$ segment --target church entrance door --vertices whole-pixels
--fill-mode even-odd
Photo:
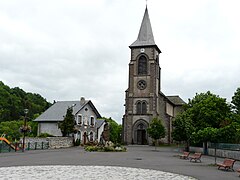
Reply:
[[[147,140],[146,142],[146,130],[142,129],[138,129],[140,130],[137,130],[137,144],[142,145],[146,144]]]

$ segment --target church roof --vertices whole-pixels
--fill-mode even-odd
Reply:
[[[138,37],[136,41],[130,45],[130,49],[131,47],[146,46],[156,46],[154,39],[154,38],[151,25],[149,16],[147,7],[146,7],[144,15],[141,26],[139,32]]]
[[[178,96],[166,96],[170,102],[171,102],[175,105],[182,105],[187,104]]]

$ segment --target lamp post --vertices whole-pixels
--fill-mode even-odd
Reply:
[[[26,120],[27,122],[27,117],[28,109],[24,109],[24,115],[25,113],[24,120],[23,134],[23,141],[22,148],[22,152],[24,152],[25,146],[25,136],[27,129],[27,124]]]

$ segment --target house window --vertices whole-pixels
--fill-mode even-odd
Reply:
[[[89,135],[90,137],[90,142],[93,142],[93,132],[91,131]]]
[[[146,57],[142,55],[142,57],[141,55],[138,61],[138,75],[146,75],[147,73],[147,58]]]
[[[92,115],[90,118],[90,125],[93,126],[94,126],[94,117]]]
[[[143,115],[143,114],[147,114],[147,105],[146,101],[138,101],[136,105],[136,114]]]
[[[88,124],[88,117],[86,115],[84,118],[84,125],[87,126]]]
[[[78,118],[77,123],[78,124],[82,125],[82,115],[78,115],[78,116],[77,120]]]

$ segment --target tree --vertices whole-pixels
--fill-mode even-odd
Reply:
[[[69,134],[73,132],[74,128],[74,118],[73,111],[72,107],[68,107],[66,114],[66,116],[65,116],[63,121],[60,123],[60,127],[63,137],[69,136]]]
[[[240,88],[236,88],[238,89],[236,90],[233,97],[232,98],[232,102],[231,103],[233,104],[233,108],[236,113],[240,115]]]
[[[226,99],[220,97],[215,95],[208,91],[209,92],[197,94],[193,99],[189,99],[189,101],[184,108],[186,110],[181,114],[177,116],[173,123],[173,136],[174,140],[179,141],[185,141],[186,143],[193,142],[203,142],[206,144],[207,141],[215,141],[220,139],[225,141],[227,137],[221,136],[223,137],[217,136],[216,137],[216,133],[219,129],[229,125],[234,121],[230,119],[234,116],[231,112],[231,108],[229,104],[227,104]],[[232,131],[235,132],[237,131]]]
[[[18,120],[20,121],[10,121],[0,122],[0,135],[3,134],[5,134],[7,139],[11,142],[17,140],[19,140],[23,135],[24,134],[20,132],[20,126],[21,128],[24,124],[24,121],[22,120]],[[38,124],[37,122],[29,121],[28,120],[27,125],[31,127],[31,131],[26,133],[26,136],[31,137],[35,137],[37,134],[37,128]]]
[[[189,151],[190,142],[191,136],[195,129],[195,127],[193,125],[192,121],[186,113],[187,112],[183,112],[183,113],[178,115],[173,122],[173,130],[172,134],[173,140],[181,142],[182,141],[186,142],[185,143],[185,150],[188,151]]]
[[[2,82],[0,80],[0,122],[7,121],[19,120],[23,115],[24,109],[29,109],[28,116],[31,120],[33,118],[35,114],[39,114],[46,110],[51,104],[44,99],[41,95],[33,93],[28,93],[18,87],[12,88],[9,87]]]
[[[148,129],[147,130],[148,133],[150,137],[154,140],[155,148],[156,150],[157,140],[158,140],[165,137],[166,133],[165,127],[162,125],[162,121],[157,118],[153,118],[150,124]]]
[[[186,107],[186,112],[196,128],[197,131],[201,129],[203,129],[207,127],[220,128],[223,121],[230,116],[231,112],[230,105],[227,104],[226,99],[225,99],[213,94],[209,91],[207,93],[203,93],[197,94],[196,95],[193,99],[189,101]]]

